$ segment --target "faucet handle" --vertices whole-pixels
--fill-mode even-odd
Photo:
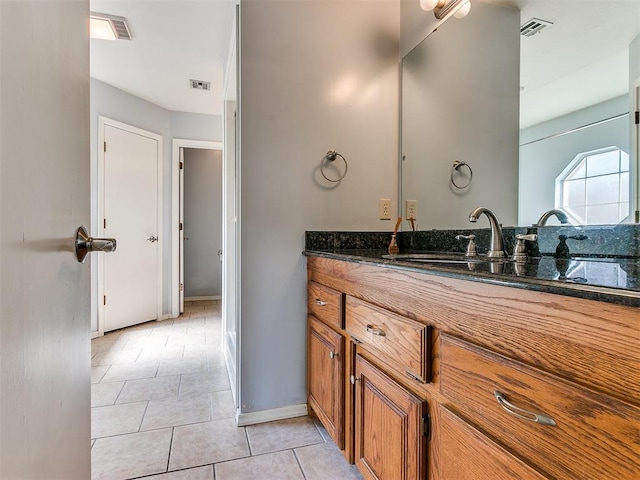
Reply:
[[[512,260],[523,263],[526,262],[527,258],[526,254],[525,241],[535,241],[539,238],[537,234],[516,234],[515,239],[516,237],[517,242],[512,256]]]
[[[477,252],[475,240],[476,236],[475,234],[465,235],[460,234],[455,237],[456,240],[469,240],[466,251],[465,256],[470,257],[475,257],[478,255]]]

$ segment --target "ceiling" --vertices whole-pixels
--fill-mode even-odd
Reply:
[[[223,112],[224,81],[230,47],[235,6],[234,0],[90,0],[91,11],[125,17],[132,36],[132,40],[111,41],[91,39],[90,54],[91,76],[106,83],[172,111],[219,115]],[[211,81],[211,91],[190,89],[190,79]]]
[[[234,0],[127,0],[91,0],[91,11],[126,17],[133,39],[130,41],[115,41],[91,40],[91,76],[169,110],[222,115],[224,81],[234,16]],[[521,128],[627,93],[628,87],[628,45],[640,32],[640,0],[472,0],[521,9],[521,23],[534,17],[553,22],[552,26],[532,37],[521,37]],[[189,79],[211,81],[211,91],[190,89]]]

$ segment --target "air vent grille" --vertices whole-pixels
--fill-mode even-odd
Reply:
[[[211,89],[211,83],[206,81],[190,79],[190,87],[194,89],[207,90],[207,91]]]
[[[127,25],[124,19],[111,18],[110,20],[113,26],[115,32],[118,39],[125,40],[131,40],[131,36]]]
[[[553,25],[553,22],[535,18],[532,19],[524,23],[521,27],[520,31],[522,36],[529,37],[534,36],[547,27]]]

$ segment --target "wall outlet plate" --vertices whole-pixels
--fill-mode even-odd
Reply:
[[[390,220],[391,218],[391,199],[380,199],[379,202],[379,219],[382,220]]]
[[[406,214],[405,218],[408,220],[412,218],[415,220],[413,221],[417,220],[417,201],[415,200],[406,200],[406,206],[405,210]]]

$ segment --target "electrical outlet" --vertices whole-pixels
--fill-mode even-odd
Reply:
[[[390,220],[391,218],[391,200],[389,199],[380,199],[379,202],[379,219],[382,220]]]
[[[417,201],[415,200],[406,200],[406,220],[408,220],[412,218],[417,221]]]

